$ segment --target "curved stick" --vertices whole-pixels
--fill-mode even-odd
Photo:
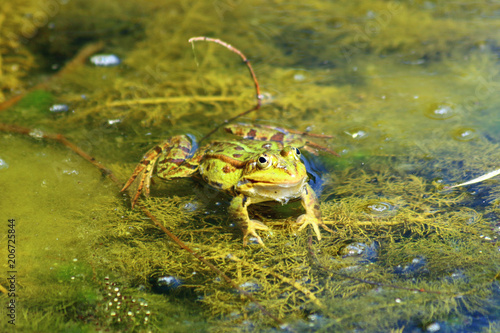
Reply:
[[[225,120],[223,124],[217,126],[200,140],[200,142],[204,141],[214,133],[221,127],[227,124],[232,122],[238,118],[257,110],[261,107],[261,104],[263,97],[260,92],[260,87],[257,78],[249,60],[247,58],[243,53],[231,45],[221,40],[208,37],[193,37],[188,40],[194,47],[194,41],[201,41],[212,42],[221,45],[225,47],[231,51],[239,55],[248,68],[254,83],[256,94],[257,103],[254,107],[235,116],[227,120]]]
[[[194,45],[193,42],[197,41],[201,41],[212,42],[221,45],[225,47],[231,51],[239,55],[247,66],[254,82],[256,93],[257,103],[260,107],[262,96],[260,92],[260,88],[254,71],[249,61],[245,55],[240,51],[231,45],[221,40],[203,36],[201,37],[192,37],[187,41]]]

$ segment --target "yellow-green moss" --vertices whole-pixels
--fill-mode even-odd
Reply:
[[[124,183],[143,154],[158,142],[174,134],[190,134],[199,139],[217,125],[254,105],[254,91],[246,67],[236,55],[218,45],[205,43],[187,44],[188,37],[206,35],[223,39],[241,49],[253,63],[267,101],[260,110],[239,120],[283,126],[336,136],[323,142],[343,156],[313,158],[322,172],[321,210],[332,234],[322,230],[323,241],[309,243],[310,231],[297,232],[293,223],[303,208],[298,205],[253,210],[273,231],[262,235],[268,249],[252,245],[243,249],[239,230],[227,217],[228,198],[185,180],[154,184],[151,197],[141,202],[172,232],[233,279],[243,289],[251,291],[262,305],[296,331],[403,331],[439,322],[448,329],[494,332],[498,325],[498,236],[499,198],[498,179],[451,191],[443,191],[444,185],[461,182],[499,167],[498,106],[497,17],[489,14],[496,4],[419,1],[312,2],[297,4],[284,1],[162,1],[138,7],[136,1],[111,2],[69,1],[28,45],[5,43],[4,32],[20,30],[26,9],[4,5],[7,16],[1,16],[3,93],[7,98],[43,79],[38,76],[19,81],[35,64],[34,53],[44,68],[57,56],[68,58],[87,40],[105,39],[105,52],[119,54],[124,64],[106,69],[87,63],[67,75],[54,79],[45,90],[30,94],[18,105],[0,114],[0,120],[62,134],[103,163]],[[2,213],[19,216],[21,272],[19,276],[19,327],[27,331],[93,331],[97,322],[103,329],[142,331],[170,328],[232,331],[272,330],[276,323],[199,261],[179,247],[138,210],[131,210],[118,188],[80,158],[59,145],[1,133],[0,167]],[[106,280],[115,284],[122,294],[147,303],[151,313],[150,324],[128,320],[127,306],[112,317]],[[182,280],[180,288],[156,293],[158,278],[169,276]],[[50,103],[68,103],[71,112],[51,115],[46,109]],[[478,315],[483,322],[470,324],[470,314]],[[81,29],[74,39],[69,31]],[[9,72],[14,64],[20,71]]]

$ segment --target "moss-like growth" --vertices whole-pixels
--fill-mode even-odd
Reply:
[[[301,5],[284,1],[263,2],[247,1],[154,1],[140,7],[132,0],[119,2],[74,1],[62,6],[30,47],[3,38],[8,31],[17,31],[28,16],[7,4],[0,15],[2,92],[7,97],[44,79],[43,75],[20,81],[35,65],[33,54],[39,57],[42,70],[55,63],[59,66],[87,41],[103,38],[107,41],[105,52],[119,55],[123,63],[116,67],[97,67],[88,63],[51,81],[43,90],[33,91],[13,108],[0,113],[1,120],[53,132],[61,132],[125,181],[146,151],[168,136],[188,133],[199,139],[224,121],[252,107],[255,100],[247,69],[237,56],[219,45],[203,43],[187,44],[188,37],[203,35],[220,38],[240,48],[252,61],[266,98],[262,109],[239,120],[275,125],[336,136],[322,143],[342,154],[340,159],[322,155],[313,159],[323,183],[320,208],[332,234],[322,230],[323,240],[318,242],[306,231],[298,233],[294,222],[302,210],[299,204],[251,210],[272,229],[262,234],[266,249],[253,244],[243,249],[239,230],[227,217],[228,198],[186,179],[153,184],[151,197],[141,201],[162,224],[254,296],[266,309],[296,331],[412,331],[438,324],[446,330],[494,332],[498,327],[498,222],[500,214],[498,179],[446,192],[444,185],[462,182],[499,167],[498,78],[497,50],[499,18],[489,14],[494,4],[423,1],[310,2]],[[138,209],[131,210],[125,197],[86,162],[59,146],[2,133],[0,159],[1,199],[6,208],[17,207],[21,223],[23,269],[20,278],[19,328],[28,331],[96,331],[95,327],[117,331],[180,330],[273,330],[277,323],[202,263],[176,245]],[[72,112],[56,116],[43,112],[52,102],[70,104]],[[228,138],[218,131],[212,138]],[[82,30],[72,39],[74,27]]]

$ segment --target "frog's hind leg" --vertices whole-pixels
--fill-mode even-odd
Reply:
[[[339,156],[336,152],[325,146],[315,143],[308,138],[312,137],[322,139],[330,139],[332,136],[297,131],[273,126],[249,124],[241,124],[231,124],[224,127],[226,132],[239,136],[245,139],[264,141],[272,141],[277,142],[283,145],[291,145],[297,148],[302,148],[315,155],[318,155],[317,150],[321,150],[334,155]]]
[[[158,161],[157,171],[160,177],[165,178],[184,177],[194,172],[196,168],[190,168],[190,173],[186,172],[170,177],[168,175],[172,173],[176,174],[176,169],[185,162],[191,151],[191,143],[187,136],[176,136],[154,147],[147,152],[137,166],[131,176],[122,189],[122,192],[126,190],[133,184],[135,184],[132,191],[133,195],[131,202],[133,208],[140,194],[149,195],[150,189],[151,179],[156,165]]]
[[[206,152],[204,148],[199,149],[191,158],[185,159],[185,154],[184,148],[180,148],[172,149],[166,158],[158,163],[157,170],[157,175],[161,178],[168,180],[168,179],[177,178],[187,177],[197,171],[201,160]]]

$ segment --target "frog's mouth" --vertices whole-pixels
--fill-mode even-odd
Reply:
[[[281,182],[280,183],[274,182],[268,182],[250,179],[246,179],[238,184],[239,190],[246,195],[251,197],[254,203],[268,201],[278,201],[284,204],[290,200],[301,196],[304,186],[307,181],[307,176],[297,181]]]
[[[251,183],[253,187],[257,187],[258,186],[268,188],[276,187],[279,188],[286,188],[295,187],[299,186],[300,188],[307,180],[307,176],[296,181],[284,181],[280,182],[272,181],[265,181],[257,179],[246,178],[238,183],[238,187],[246,184]]]

